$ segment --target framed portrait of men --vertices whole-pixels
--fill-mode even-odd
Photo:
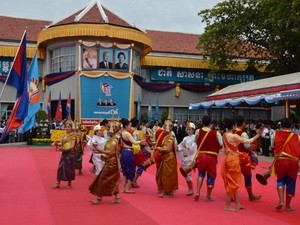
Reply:
[[[101,48],[99,51],[100,59],[99,64],[99,68],[102,69],[113,69],[113,50],[109,48]]]

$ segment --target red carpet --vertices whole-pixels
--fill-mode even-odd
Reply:
[[[104,197],[101,205],[94,206],[89,203],[94,197],[87,189],[93,178],[93,174],[89,172],[91,165],[88,161],[89,157],[86,153],[84,160],[83,176],[77,176],[70,191],[63,188],[55,190],[50,187],[55,183],[57,165],[61,154],[50,147],[41,148],[17,146],[13,147],[1,146],[0,153],[1,160],[0,169],[0,202],[0,225],[15,225],[19,224],[28,225],[60,225],[105,224],[116,225],[120,224],[143,225],[161,224],[166,225],[186,224],[233,225],[264,225],[269,224],[276,225],[299,224],[300,216],[300,188],[297,187],[296,196],[292,201],[292,205],[297,210],[293,212],[277,212],[274,208],[278,201],[277,197],[275,177],[268,178],[268,186],[262,186],[253,178],[254,193],[263,195],[262,199],[256,203],[248,201],[245,188],[241,187],[239,191],[241,202],[247,209],[237,212],[230,212],[224,211],[224,190],[222,178],[218,176],[213,194],[214,202],[206,203],[204,199],[206,192],[206,186],[203,186],[199,202],[195,202],[192,197],[184,196],[187,190],[185,182],[180,175],[180,187],[173,198],[165,198],[161,199],[156,197],[155,172],[155,166],[150,167],[147,172],[143,174],[139,181],[141,188],[137,189],[134,195],[122,194],[122,203],[117,205],[111,204],[113,197]],[[254,173],[263,173],[271,162],[260,162]],[[219,167],[223,159],[220,155],[219,160]],[[196,173],[193,177],[196,181]]]

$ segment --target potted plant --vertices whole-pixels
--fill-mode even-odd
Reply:
[[[39,110],[36,114],[36,118],[37,124],[35,128],[36,130],[36,134],[32,139],[32,144],[35,145],[51,145],[52,142],[50,138],[49,122],[47,117],[47,113],[45,111],[41,110]]]

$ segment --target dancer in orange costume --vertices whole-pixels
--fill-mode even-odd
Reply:
[[[238,145],[241,143],[245,143],[250,144],[260,137],[263,130],[259,129],[254,137],[250,139],[245,139],[238,135],[233,133],[236,128],[236,123],[235,119],[225,119],[225,127],[228,131],[223,134],[224,152],[226,156],[222,164],[221,169],[221,174],[223,178],[226,192],[225,208],[224,209],[228,211],[235,211],[239,210],[244,209],[239,200],[238,194],[238,190],[241,184],[242,176],[240,165],[239,156]],[[235,208],[231,207],[230,204],[232,197],[234,198],[236,204]]]
[[[175,138],[172,134],[172,127],[173,125],[171,120],[165,120],[164,127],[160,134],[161,136],[163,135],[164,137],[160,146],[156,145],[154,148],[155,150],[160,152],[162,161],[159,166],[156,176],[156,181],[159,192],[158,197],[169,196],[173,196],[173,191],[178,190],[178,184],[177,163],[176,154],[175,152],[176,146]]]
[[[239,152],[244,153],[243,155],[246,160],[241,160],[241,158],[240,157],[241,171],[244,177],[244,181],[245,185],[248,195],[249,200],[251,201],[255,201],[260,199],[262,195],[254,195],[252,189],[252,173],[251,169],[255,169],[255,161],[254,163],[252,159],[257,159],[254,152],[256,149],[257,143],[253,142],[254,145],[246,144],[239,144],[238,147]],[[236,117],[237,127],[234,131],[234,133],[244,138],[249,139],[249,138],[248,134],[244,131],[245,127],[245,120],[243,116],[240,115]]]

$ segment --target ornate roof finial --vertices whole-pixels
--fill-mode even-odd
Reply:
[[[81,13],[76,16],[75,17],[74,22],[76,22],[80,21],[83,17],[84,16],[91,10],[94,5],[97,5],[99,11],[102,18],[105,22],[106,23],[110,22],[109,21],[107,15],[105,13],[101,4],[101,0],[93,0]]]

